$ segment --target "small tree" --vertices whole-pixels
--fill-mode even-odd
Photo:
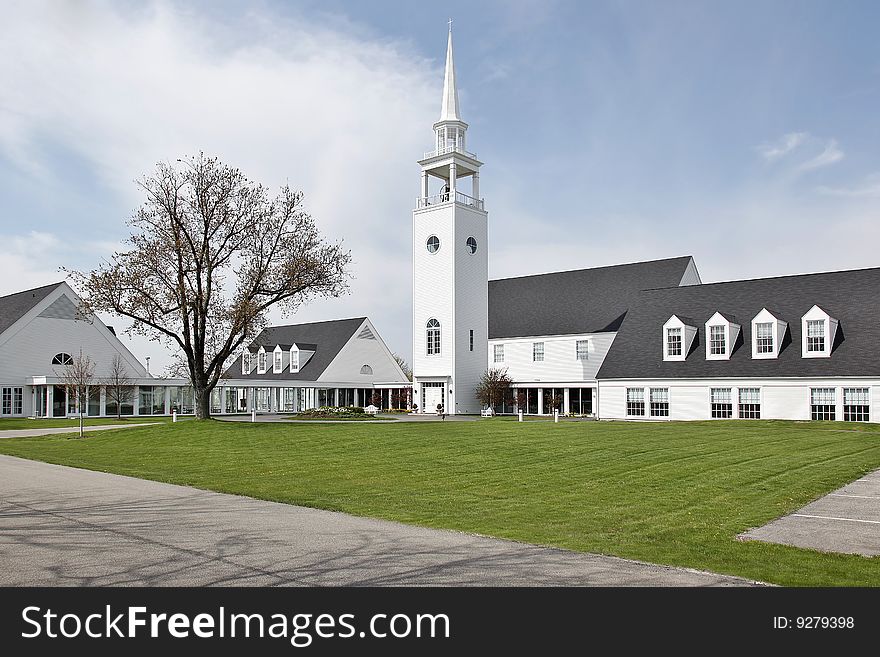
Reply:
[[[370,403],[380,409],[382,408],[382,396],[381,392],[377,390],[373,394],[370,399]]]
[[[95,365],[88,356],[83,356],[81,349],[79,354],[68,361],[65,365],[63,370],[58,374],[69,395],[73,394],[76,401],[76,406],[79,416],[79,437],[82,438],[84,434],[83,424],[84,412],[88,399],[88,389],[94,382],[94,375]]]
[[[121,418],[121,409],[123,404],[133,400],[133,380],[129,377],[127,368],[124,359],[117,353],[112,357],[107,376],[101,382],[105,389],[106,400],[114,403],[117,411],[117,419]]]
[[[528,399],[526,391],[519,390],[515,397],[516,406],[518,411],[526,412],[527,410]]]
[[[488,369],[482,374],[479,382],[475,390],[476,397],[483,405],[492,408],[497,404],[502,402],[510,388],[512,381],[508,374],[507,368],[502,369]]]
[[[547,411],[552,415],[553,410],[558,408],[562,412],[561,408],[564,402],[564,396],[557,394],[552,394],[547,398],[545,398],[545,402],[548,406]]]
[[[162,340],[172,349],[181,351],[194,389],[197,418],[210,418],[210,395],[236,351],[265,326],[269,309],[277,306],[289,314],[313,297],[337,297],[348,289],[350,254],[339,245],[326,243],[302,203],[303,194],[285,185],[273,199],[264,187],[247,179],[243,173],[201,153],[177,165],[160,162],[155,173],[138,181],[147,199],[129,222],[132,232],[123,251],[115,253],[109,260],[91,272],[70,271],[84,300],[85,310],[112,313],[135,320],[128,332]]]
[[[404,358],[397,354],[392,354],[392,355],[402,370],[408,381],[412,381],[412,369]]]

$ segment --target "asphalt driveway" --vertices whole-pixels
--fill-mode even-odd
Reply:
[[[681,586],[746,585],[745,579],[542,547],[448,531],[429,529],[126,477],[0,456],[0,586],[66,585],[75,586],[120,585],[195,586],[216,585],[542,585]]]

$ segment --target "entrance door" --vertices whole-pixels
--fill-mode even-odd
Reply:
[[[438,404],[444,403],[444,396],[445,386],[442,384],[422,384],[424,405],[422,411],[426,413],[435,413]]]
[[[66,415],[67,396],[65,387],[61,386],[54,386],[53,395],[52,417],[65,417]]]

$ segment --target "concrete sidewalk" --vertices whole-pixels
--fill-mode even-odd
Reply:
[[[186,487],[0,456],[0,586],[230,585],[499,585],[710,586],[749,585],[746,579],[630,561],[612,557],[571,552],[450,531],[431,529],[199,490]]]
[[[71,427],[40,428],[11,430],[0,430],[0,438],[31,437],[59,434],[78,433],[79,427]],[[137,423],[113,425],[107,425],[87,426],[83,428],[85,432],[153,426],[160,423],[152,422],[147,422],[143,423]]]
[[[880,554],[880,470],[877,470],[813,502],[793,513],[773,521],[761,527],[752,529],[741,535],[743,539],[776,543],[824,551],[875,556]]]

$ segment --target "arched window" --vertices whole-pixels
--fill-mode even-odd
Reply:
[[[50,364],[57,365],[67,365],[72,363],[72,358],[69,354],[61,352],[55,355],[52,360]]]
[[[364,364],[360,370],[360,374],[365,375],[371,375],[374,373],[370,365]]]
[[[440,339],[441,335],[441,330],[439,321],[431,317],[426,324],[426,333],[427,355],[440,355],[441,343]]]

